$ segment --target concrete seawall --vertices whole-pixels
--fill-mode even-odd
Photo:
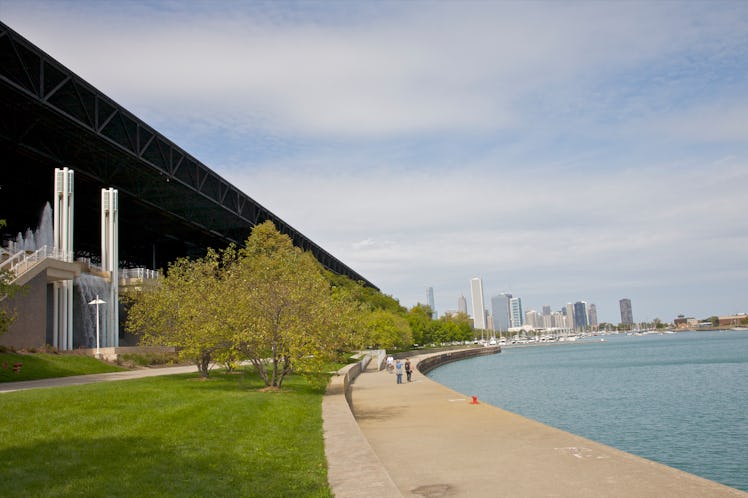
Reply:
[[[500,353],[502,349],[498,346],[491,346],[489,347],[475,348],[429,354],[418,357],[417,368],[421,373],[425,374],[437,367],[452,362],[474,357]]]
[[[325,440],[331,488],[337,497],[378,496],[439,497],[457,496],[474,497],[694,497],[748,497],[747,493],[653,462],[557,429],[486,404],[471,404],[469,397],[451,390],[427,378],[421,373],[443,363],[481,354],[495,354],[486,347],[466,353],[451,351],[411,358],[417,369],[410,384],[396,385],[395,376],[382,371],[368,369],[350,384],[353,415],[345,415],[348,426],[333,428],[328,423],[327,395],[322,403],[325,422]],[[336,439],[338,445],[361,446],[357,451],[349,448],[343,460],[329,452],[327,446]],[[350,407],[339,404],[337,408],[344,411]]]

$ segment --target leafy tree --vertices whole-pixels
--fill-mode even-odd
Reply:
[[[342,345],[352,340],[351,326],[356,308],[346,292],[335,292],[323,273],[323,269],[310,253],[293,246],[291,239],[277,231],[272,222],[268,221],[254,228],[243,249],[239,250],[237,259],[230,267],[226,281],[226,296],[233,311],[228,319],[234,340],[234,346],[242,357],[250,361],[268,386],[281,387],[285,376],[295,369],[313,369],[322,362],[332,359]]]
[[[362,317],[361,303],[352,296],[358,285],[344,282],[339,286],[333,286],[321,266],[311,254],[294,247],[290,238],[282,234],[269,221],[255,227],[242,250],[232,246],[220,252],[210,250],[205,257],[197,260],[181,259],[170,266],[167,275],[154,287],[136,295],[128,315],[128,328],[141,335],[143,343],[176,346],[181,357],[195,361],[202,375],[207,376],[212,362],[220,362],[230,368],[246,359],[254,366],[267,385],[280,388],[286,375],[293,370],[300,372],[317,372],[322,363],[335,358],[337,354],[347,348],[359,347],[366,342],[356,327]]]
[[[451,340],[465,341],[472,340],[474,336],[474,332],[471,326],[470,318],[466,313],[458,312],[457,314],[444,316],[439,320],[449,323],[453,323],[456,325],[454,338],[450,339]]]
[[[339,275],[326,271],[325,273],[328,279],[333,286],[346,289],[352,298],[370,310],[381,309],[401,314],[405,313],[406,309],[394,297],[384,294],[373,288],[365,286],[362,281],[356,282],[344,275]]]
[[[3,270],[0,273],[0,301],[13,296],[18,292],[20,288],[10,283],[12,279],[12,275],[9,271]],[[16,317],[15,310],[0,308],[0,335],[6,333]]]
[[[367,335],[370,345],[377,348],[390,349],[405,349],[410,347],[413,343],[411,330],[406,319],[399,314],[389,311],[380,309],[371,311],[362,319],[361,324]]]
[[[407,320],[411,330],[413,341],[418,344],[424,344],[433,342],[432,312],[431,308],[427,305],[418,304],[410,309],[407,314]]]
[[[0,270],[0,301],[15,296],[21,289],[21,287],[11,284],[13,277],[12,272],[5,270]],[[14,310],[8,309],[0,309],[0,335],[6,333],[16,317]],[[6,220],[0,218],[0,228],[6,227]]]
[[[140,335],[142,343],[150,345],[176,346],[180,359],[194,361],[201,376],[208,377],[212,360],[227,361],[231,342],[225,322],[225,317],[229,312],[222,275],[221,255],[210,249],[204,258],[192,260],[183,257],[170,265],[166,276],[159,280],[157,284],[134,295],[127,319],[127,328]]]

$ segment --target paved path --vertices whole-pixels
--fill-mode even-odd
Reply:
[[[142,369],[118,372],[75,376],[25,381],[0,383],[0,393],[40,388],[57,387],[73,385],[78,385],[109,381],[123,380],[148,377],[197,372],[196,366],[193,365],[189,366],[182,366]]]
[[[384,372],[367,371],[354,380],[352,394],[353,411],[361,431],[403,496],[440,497],[462,496],[467,497],[655,497],[659,498],[748,497],[748,494],[550,427],[483,403],[471,404],[471,399],[436,383],[416,372],[412,383],[397,386],[395,376]],[[338,498],[347,497],[332,488]]]

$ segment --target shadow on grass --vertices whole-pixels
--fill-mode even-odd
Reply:
[[[158,439],[128,437],[91,439],[86,438],[53,440],[21,446],[4,448],[0,452],[0,488],[5,496],[59,496],[63,495],[96,496],[188,496],[202,495],[201,490],[208,494],[227,495],[233,494],[242,484],[232,472],[216,472],[215,463],[199,455],[185,455],[176,447],[167,447]],[[229,461],[221,464],[230,466]]]

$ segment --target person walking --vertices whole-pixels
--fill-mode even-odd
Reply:
[[[403,366],[401,359],[397,359],[395,365],[396,374],[397,380],[397,384],[402,384]]]
[[[388,356],[386,360],[386,369],[388,373],[392,374],[394,370],[394,359],[392,356]]]
[[[404,366],[407,379],[407,382],[411,382],[411,377],[412,373],[411,364],[409,359],[408,357],[405,362]]]

